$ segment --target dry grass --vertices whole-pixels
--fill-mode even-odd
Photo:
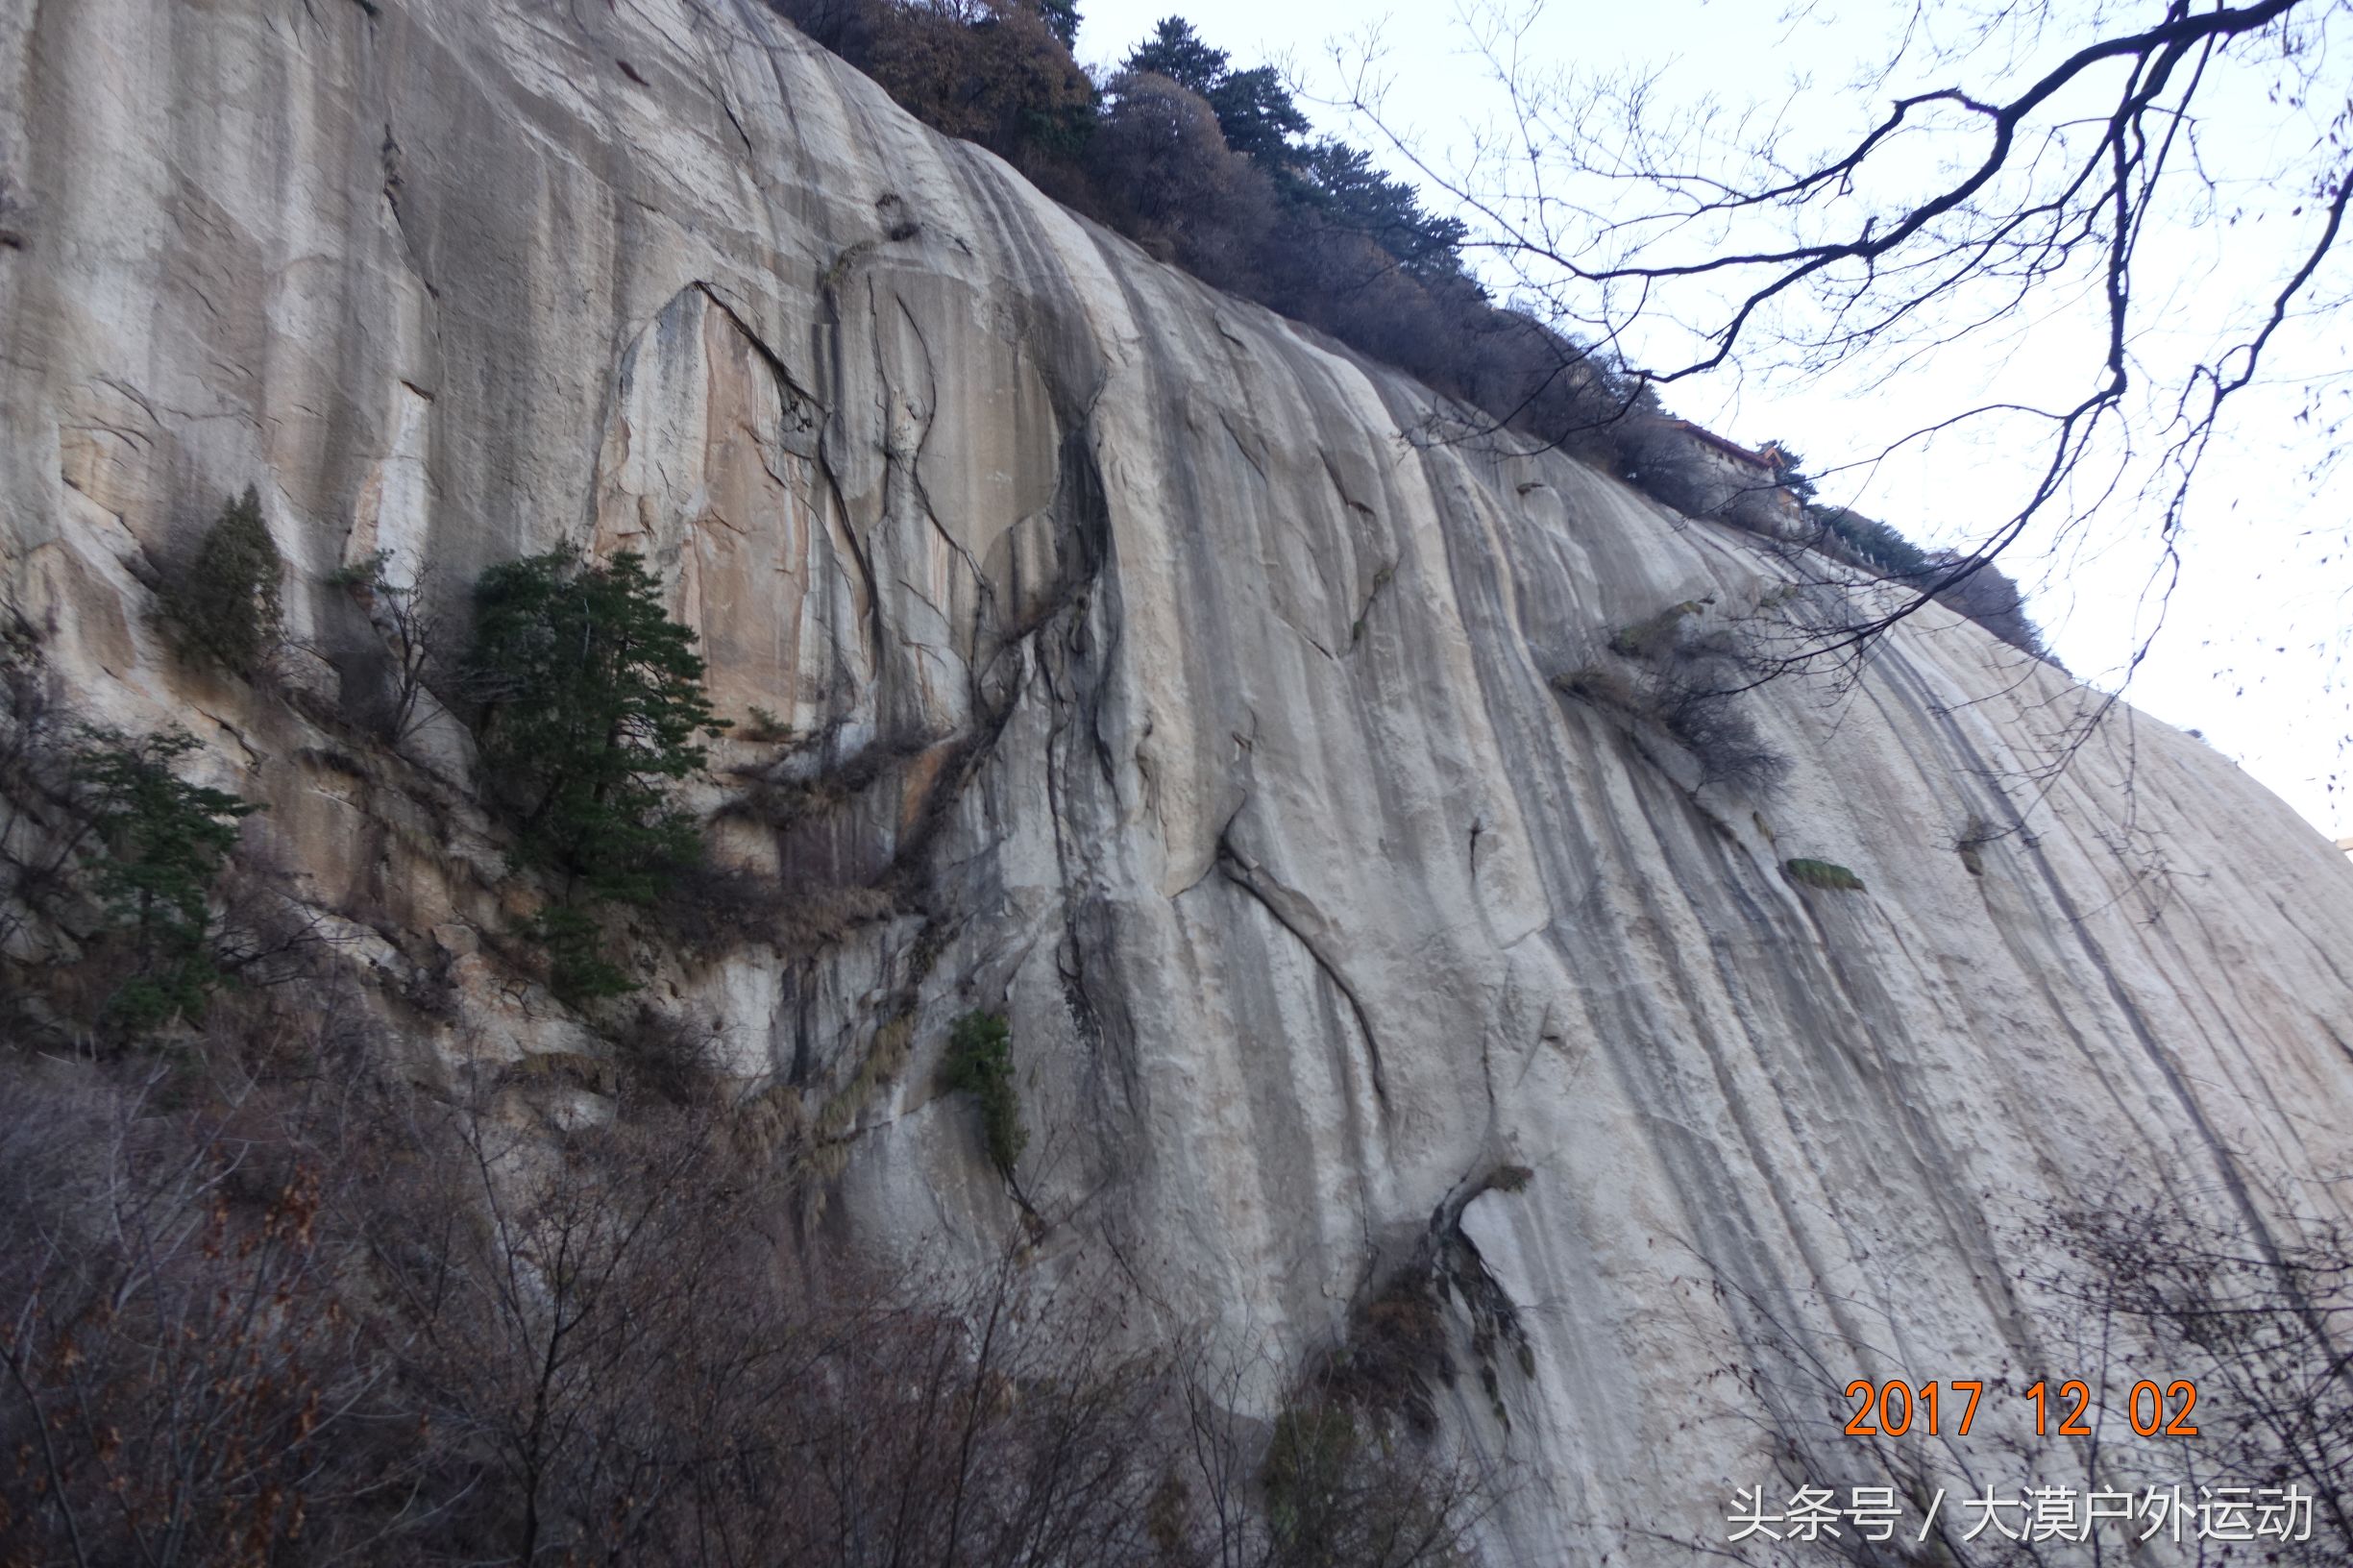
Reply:
[[[797,1144],[806,1134],[807,1120],[803,1091],[790,1083],[775,1083],[744,1102],[736,1111],[729,1128],[736,1149],[747,1159],[762,1160],[786,1147]]]
[[[772,874],[706,864],[681,870],[655,911],[662,933],[688,958],[707,963],[747,945],[763,943],[787,952],[808,952],[831,943],[861,923],[888,917],[895,907],[890,894],[881,889],[833,886],[796,887]]]
[[[720,1097],[723,1080],[718,1058],[720,1033],[716,1020],[707,1028],[650,1006],[640,1006],[627,1023],[610,1036],[625,1090],[648,1094],[660,1103],[681,1108],[710,1105]]]
[[[567,1084],[605,1097],[617,1096],[623,1088],[620,1065],[612,1059],[580,1052],[558,1050],[527,1054],[504,1066],[500,1072],[501,1081],[510,1084]]]
[[[1985,873],[1983,847],[2004,836],[2003,832],[1980,815],[1973,813],[1954,843],[1954,847],[1970,875],[1982,877]]]
[[[912,1009],[897,1015],[877,1029],[863,1059],[847,1083],[825,1102],[818,1115],[798,1164],[821,1179],[830,1180],[846,1164],[851,1135],[857,1121],[881,1092],[897,1082],[911,1054],[915,1018]]]
[[[1609,649],[1623,656],[1643,661],[1655,660],[1675,648],[1685,635],[1684,622],[1704,612],[1705,605],[1701,600],[1685,600],[1668,607],[1614,632],[1609,639]]]
[[[1790,760],[1763,737],[1740,700],[1755,680],[1755,663],[1738,627],[1706,623],[1707,600],[1679,602],[1611,634],[1607,657],[1592,657],[1551,680],[1556,690],[1633,724],[1655,725],[1698,763],[1700,787],[1716,784],[1752,794],[1771,789],[1786,775]]]
[[[1555,676],[1551,682],[1556,690],[1600,708],[1630,716],[1641,713],[1644,707],[1643,699],[1633,681],[1619,670],[1599,664],[1588,664]]]
[[[1524,1191],[1535,1174],[1530,1166],[1514,1164],[1504,1164],[1489,1174],[1485,1185],[1489,1189],[1513,1194]]]

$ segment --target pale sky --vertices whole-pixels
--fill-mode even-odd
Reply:
[[[2183,573],[2149,655],[2131,674],[2128,697],[2144,712],[2202,735],[2332,837],[2353,836],[2353,685],[2346,661],[2353,599],[2352,471],[2316,485],[2305,476],[2329,453],[2294,418],[2301,396],[2252,388],[2208,455],[2179,543]],[[1821,86],[1800,101],[1821,105],[1823,134],[1841,131],[1875,106],[1834,90],[1853,61],[1877,54],[1889,15],[1911,9],[1876,0],[1847,0],[1837,24],[1782,22],[1778,0],[1652,0],[1638,8],[1557,0],[1530,36],[1532,57],[1585,68],[1665,66],[1662,100],[1769,95],[1805,63]],[[1863,454],[2016,375],[2068,336],[2069,323],[2057,314],[1971,358],[1946,355],[1932,375],[1872,389],[1785,377],[1679,383],[1668,396],[1676,410],[1737,439],[1784,438],[1818,469]],[[2120,509],[2095,534],[2058,544],[2031,536],[2002,557],[2056,652],[2080,677],[2113,688],[2136,647],[2154,553],[2147,520]],[[1329,45],[1360,35],[1378,13],[1332,0],[1299,0],[1281,6],[1224,0],[1082,0],[1081,61],[1111,66],[1164,14],[1181,13],[1238,66],[1286,63],[1320,97],[1341,96]],[[1393,111],[1434,163],[1500,105],[1451,7],[1424,6],[1378,19]],[[2006,513],[2000,499],[2020,474],[2012,453],[1991,441],[1952,442],[1878,466],[1860,494],[1839,495],[1927,545],[1967,545]],[[2218,227],[2154,235],[2142,291],[2168,282],[2184,320],[2228,281],[2214,262],[2224,241],[2245,243]],[[2215,102],[2206,139],[2212,160],[2267,197],[2276,194],[2277,130],[2250,106]],[[2290,339],[2287,355],[2326,373],[2353,363],[2353,335],[2341,325]],[[1382,153],[1370,133],[1309,103],[1315,125]],[[2348,270],[2341,256],[2330,279],[2341,298]]]

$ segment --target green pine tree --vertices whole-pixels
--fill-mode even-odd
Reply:
[[[173,763],[199,744],[185,733],[152,735],[134,743],[95,730],[86,736],[74,762],[73,778],[90,829],[82,859],[111,930],[128,938],[138,967],[109,1002],[110,1016],[135,1034],[181,1017],[195,1017],[221,978],[211,950],[210,889],[238,837],[238,820],[259,808],[226,793],[186,783],[174,773]]]
[[[1010,1180],[1027,1141],[1027,1133],[1021,1122],[1008,1024],[1001,1016],[975,1010],[960,1017],[952,1027],[949,1049],[944,1065],[945,1085],[950,1090],[974,1093],[981,1106],[985,1142],[993,1164]]]
[[[1207,99],[1227,75],[1229,54],[1207,44],[1186,19],[1172,15],[1158,22],[1153,36],[1131,51],[1122,63],[1121,71],[1152,72],[1168,78]]]
[[[708,753],[698,738],[727,728],[705,699],[694,631],[670,619],[641,556],[626,551],[601,565],[561,549],[494,568],[477,584],[477,633],[464,670],[468,690],[485,703],[480,752],[494,794],[513,813],[518,826],[517,859],[563,873],[576,901],[570,910],[542,917],[539,933],[559,962],[558,990],[578,998],[629,989],[625,975],[594,955],[588,909],[599,902],[650,904],[701,851],[697,824],[673,802],[674,787],[705,765]]]
[[[1038,10],[1047,28],[1066,49],[1074,48],[1080,20],[1076,0],[1039,0]]]
[[[249,677],[259,672],[282,639],[281,580],[284,564],[263,519],[257,490],[250,485],[239,499],[229,502],[206,534],[184,578],[164,592],[164,605],[178,628],[177,651],[191,662],[209,663]]]

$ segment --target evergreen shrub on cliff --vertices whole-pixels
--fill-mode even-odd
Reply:
[[[601,955],[593,908],[600,903],[650,904],[701,854],[698,824],[673,801],[674,786],[704,766],[708,754],[699,739],[728,727],[706,701],[694,631],[670,619],[640,555],[625,551],[600,565],[561,549],[490,569],[476,588],[477,626],[463,675],[468,692],[483,703],[479,749],[492,794],[516,821],[516,860],[562,874],[570,899],[541,915],[532,932],[551,952],[557,993],[581,1000],[631,989],[626,976]]]
[[[993,1164],[1004,1175],[1010,1178],[1028,1139],[1021,1122],[1010,1049],[1010,1036],[1006,1019],[994,1014],[975,1010],[959,1017],[953,1027],[944,1076],[949,1090],[974,1093],[982,1109],[985,1141]]]
[[[260,671],[282,638],[281,580],[284,564],[262,517],[257,489],[249,485],[241,497],[228,503],[205,536],[184,579],[166,588],[162,596],[165,609],[177,627],[176,649],[184,660],[211,664],[250,678]]]
[[[1865,891],[1865,885],[1852,870],[1842,865],[1815,859],[1795,858],[1784,862],[1784,872],[1793,880],[1808,886],[1830,891],[1852,892]]]
[[[212,948],[210,900],[213,886],[238,836],[237,820],[258,809],[226,793],[188,783],[176,774],[173,764],[198,745],[185,733],[151,735],[135,742],[103,732],[90,732],[77,748],[70,765],[79,813],[88,828],[81,855],[90,890],[105,913],[109,932],[127,946],[133,967],[107,1005],[110,1020],[135,1034],[181,1017],[196,1017],[221,978]]]

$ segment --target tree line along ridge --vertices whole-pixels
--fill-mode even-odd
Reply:
[[[1489,423],[1564,451],[1683,511],[1755,529],[1760,499],[1786,490],[1799,500],[1803,544],[1844,566],[1924,592],[2036,657],[2049,657],[2013,582],[1994,564],[1917,548],[1890,526],[1816,502],[1798,463],[1723,497],[1703,497],[1699,479],[1707,458],[1645,379],[1526,312],[1496,302],[1466,260],[1471,235],[1461,220],[1427,211],[1411,184],[1385,175],[1364,149],[1317,134],[1282,75],[1271,66],[1241,67],[1181,16],[1170,15],[1098,81],[1071,56],[1080,15],[1074,0],[767,0],[808,37],[864,72],[929,127],[993,151],[1047,195],[1214,286],[1269,307],[1409,375]]]

